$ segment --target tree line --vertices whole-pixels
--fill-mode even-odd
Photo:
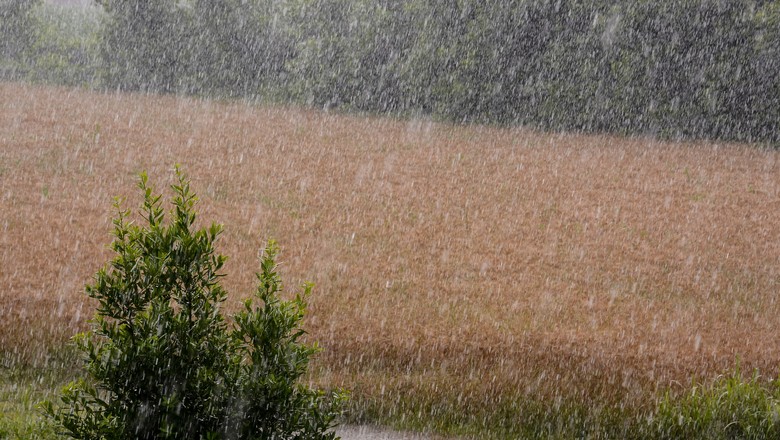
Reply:
[[[498,2],[459,0],[95,0],[104,10],[95,49],[96,81],[104,88],[231,97],[248,97],[365,112],[432,116],[453,121],[528,125],[546,129],[648,134],[666,137],[697,137],[774,143],[780,142],[780,1],[739,0],[681,0],[673,2],[642,0],[509,0]],[[20,0],[3,0],[6,5]]]

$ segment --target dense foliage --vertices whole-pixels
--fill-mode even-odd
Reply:
[[[33,43],[34,36],[33,31],[33,10],[40,0],[0,0],[0,75],[5,76],[14,73],[16,63],[20,61],[26,48],[30,47]]]
[[[155,196],[142,175],[144,227],[128,221],[129,212],[119,209],[112,248],[117,254],[106,269],[100,270],[86,292],[99,303],[93,331],[77,338],[79,348],[85,355],[88,379],[70,384],[63,392],[61,407],[48,403],[44,408],[71,437],[82,439],[207,439],[228,438],[257,439],[333,439],[336,435],[331,431],[341,397],[340,393],[329,396],[299,383],[316,348],[300,342],[302,321],[310,286],[290,302],[279,299],[282,283],[276,269],[277,245],[271,241],[263,256],[255,302],[247,299],[241,312],[226,320],[219,307],[227,295],[219,284],[224,257],[215,253],[214,246],[222,227],[214,224],[204,229],[194,228],[196,198],[190,191],[188,181],[177,171],[178,182],[173,186],[175,193],[170,221],[166,223],[160,195]]]
[[[643,0],[511,0],[500,2],[461,1],[375,0],[96,0],[105,12],[100,41],[100,78],[105,88],[263,98],[362,111],[429,115],[459,121],[527,124],[549,129],[645,133],[675,137],[704,137],[780,143],[780,2],[763,0],[685,0],[670,2]]]

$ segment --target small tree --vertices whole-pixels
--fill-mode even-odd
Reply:
[[[265,249],[258,278],[259,285],[255,294],[262,304],[246,299],[243,310],[227,320],[219,308],[227,296],[219,282],[225,257],[215,253],[214,244],[223,229],[217,224],[201,230],[194,227],[196,197],[190,190],[189,182],[177,167],[170,221],[166,223],[160,195],[155,195],[143,173],[139,184],[144,196],[142,208],[143,226],[134,225],[118,200],[112,247],[117,255],[106,268],[99,270],[93,284],[87,286],[87,294],[99,303],[92,331],[76,336],[77,347],[84,353],[89,378],[65,386],[59,407],[44,402],[44,410],[60,424],[68,436],[80,439],[196,439],[200,438],[281,439],[335,439],[332,428],[344,395],[310,389],[299,382],[316,347],[299,342],[304,331],[300,329],[311,285],[305,285],[302,293],[289,302],[278,297],[283,287],[274,262],[279,248],[272,240]]]

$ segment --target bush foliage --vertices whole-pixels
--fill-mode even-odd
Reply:
[[[255,297],[245,301],[243,310],[227,320],[219,308],[227,296],[220,284],[220,272],[226,257],[215,253],[214,244],[222,230],[218,224],[202,229],[195,228],[195,197],[188,182],[178,169],[170,220],[166,223],[160,195],[154,194],[143,174],[139,184],[145,198],[142,207],[143,227],[128,221],[130,213],[117,206],[119,213],[114,222],[114,239],[112,247],[116,255],[108,267],[100,270],[86,292],[99,303],[92,331],[78,336],[76,345],[84,353],[88,378],[71,384],[64,389],[60,407],[48,402],[44,407],[70,437],[82,439],[195,439],[199,438],[294,439],[335,439],[332,429],[343,395],[310,389],[299,382],[316,347],[300,342],[304,332],[300,329],[311,285],[289,302],[278,298],[283,286],[276,270],[277,245],[270,241],[263,255]]]

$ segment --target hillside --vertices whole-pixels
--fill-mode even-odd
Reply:
[[[429,121],[354,117],[292,107],[267,107],[160,96],[99,93],[2,82],[0,88],[0,350],[6,362],[40,361],[86,323],[93,313],[82,287],[109,256],[111,200],[129,194],[128,207],[135,207],[137,173],[147,169],[153,182],[169,181],[173,164],[179,162],[192,178],[203,220],[223,223],[226,231],[219,250],[230,257],[225,267],[227,288],[238,298],[252,290],[259,249],[269,236],[279,240],[288,288],[307,280],[317,283],[307,321],[310,337],[323,345],[318,381],[352,384],[359,398],[424,389],[459,394],[478,403],[508,393],[536,396],[551,395],[634,403],[648,392],[694,376],[710,378],[740,362],[745,372],[758,367],[764,375],[776,376],[780,364],[778,284],[780,263],[780,151],[730,144],[660,142],[651,139],[542,133],[528,130],[445,125]]]

